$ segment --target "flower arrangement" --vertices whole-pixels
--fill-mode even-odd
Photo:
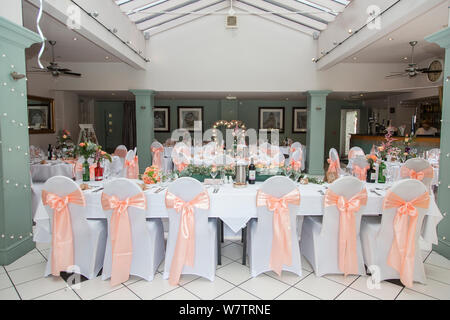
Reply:
[[[393,138],[393,135],[394,131],[390,130],[388,130],[385,136],[385,141],[377,148],[378,154],[381,159],[386,159],[388,155],[390,155],[391,150],[393,147],[393,143],[397,140]]]
[[[103,151],[101,146],[98,146],[98,148],[94,156],[94,160],[95,162],[99,162],[103,160],[109,160],[107,161],[112,162],[112,160],[111,155],[110,155],[104,151]]]
[[[149,166],[151,167],[147,167],[143,175],[142,174],[142,179],[145,184],[155,184],[159,182],[160,182],[160,176],[158,167],[154,166]]]
[[[417,157],[417,151],[411,147],[415,144],[416,136],[414,135],[409,136],[408,134],[407,134],[401,143],[400,148],[401,149],[400,160],[405,163],[408,159]]]
[[[366,158],[369,163],[369,164],[372,168],[375,162],[376,163],[378,160],[377,156],[373,154],[368,154],[370,155],[366,155]]]
[[[90,158],[91,158],[95,155],[99,149],[99,147],[97,144],[90,142],[81,142],[75,149],[75,154],[79,156],[83,156],[86,161]]]
[[[70,132],[68,130],[64,129],[65,130],[60,130],[59,135],[58,133],[57,140],[56,149],[60,151],[61,153],[60,157],[61,156],[65,158],[72,157],[74,156],[74,151],[75,147],[73,142],[71,136]]]

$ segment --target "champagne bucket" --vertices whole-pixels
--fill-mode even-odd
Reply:
[[[240,165],[236,166],[236,177],[235,179],[236,183],[241,184],[246,184],[247,177],[246,172],[246,168],[248,168],[244,165]]]

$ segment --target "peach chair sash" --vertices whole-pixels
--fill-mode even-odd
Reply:
[[[343,196],[339,196],[331,190],[329,188],[326,193],[324,203],[325,207],[336,206],[340,214],[339,219],[339,269],[343,272],[346,277],[349,274],[358,274],[357,245],[357,238],[355,214],[360,210],[361,206],[365,206],[367,203],[367,193],[366,189],[361,190],[361,191],[348,200]]]
[[[125,160],[126,174],[126,178],[131,179],[138,179],[139,174],[138,161],[138,157],[136,156],[131,160]]]
[[[360,167],[356,165],[353,165],[353,173],[356,177],[362,181],[365,181],[366,179],[367,173],[368,168],[369,170],[369,166],[364,167]]]
[[[195,254],[195,208],[208,210],[210,206],[210,199],[207,191],[203,191],[190,201],[186,202],[176,196],[170,192],[166,192],[165,203],[167,209],[174,209],[179,214],[181,214],[180,224],[174,253],[170,269],[169,284],[173,285],[177,285],[184,265],[192,267],[194,266]]]
[[[164,147],[160,146],[162,147],[151,147],[151,151],[153,155],[152,164],[152,165],[157,167],[160,169],[162,169],[162,156],[161,156],[164,151]]]
[[[183,144],[176,144],[173,150],[172,155],[172,160],[175,166],[180,173],[182,171],[189,165],[190,161],[190,156],[191,158],[189,147],[182,143]]]
[[[67,205],[70,203],[82,206],[85,206],[85,200],[81,190],[78,189],[68,195],[61,197],[45,190],[42,191],[42,198],[43,204],[50,207],[53,211],[52,238],[52,261],[51,265],[52,275],[59,276],[61,271],[67,271],[68,267],[73,266],[74,262],[73,234],[70,213]]]
[[[110,227],[112,254],[111,283],[112,286],[125,282],[129,279],[129,275],[132,261],[132,250],[133,252],[131,229],[128,213],[128,207],[133,207],[141,209],[146,209],[146,199],[144,193],[140,192],[134,196],[121,200],[116,196],[111,196],[105,193],[102,193],[101,200],[103,210],[108,211],[113,210],[111,218]]]
[[[434,174],[433,168],[430,166],[420,171],[416,171],[412,169],[411,169],[404,165],[400,170],[400,174],[401,178],[409,178],[421,181],[425,178],[433,178]]]
[[[394,239],[388,257],[387,264],[399,272],[401,282],[407,287],[412,287],[413,283],[415,254],[415,234],[417,225],[418,213],[417,208],[423,208],[425,209],[429,207],[430,199],[428,192],[424,193],[418,197],[408,202],[389,190],[384,199],[383,205],[383,209],[397,208],[397,212],[393,222],[394,228]]]
[[[274,197],[258,189],[256,200],[257,207],[261,207],[266,206],[268,210],[274,212],[273,221],[273,236],[270,260],[270,268],[279,275],[281,275],[283,265],[292,265],[292,243],[290,218],[288,204],[300,205],[300,193],[298,189],[294,189],[283,197],[279,198]]]
[[[328,173],[334,172],[339,175],[340,163],[339,159],[333,160],[330,158],[327,160],[329,164]]]

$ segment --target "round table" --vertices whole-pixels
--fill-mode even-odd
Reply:
[[[46,160],[46,164],[37,163],[33,164],[32,163],[30,167],[31,171],[32,182],[44,182],[50,178],[54,176],[64,176],[70,178],[74,178],[73,171],[73,164],[65,162],[61,160]]]

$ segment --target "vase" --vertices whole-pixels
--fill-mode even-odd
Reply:
[[[90,166],[87,160],[85,160],[83,164],[83,181],[86,182],[90,181]]]

